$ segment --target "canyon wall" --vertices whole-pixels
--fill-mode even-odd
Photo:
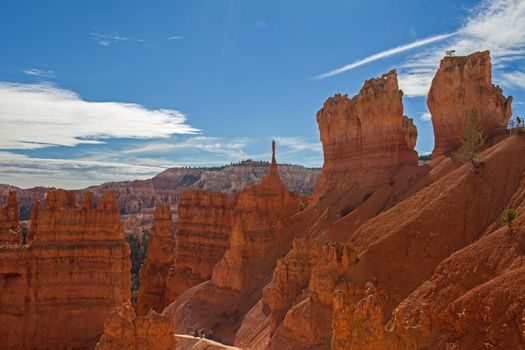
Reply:
[[[173,231],[173,223],[172,219],[171,208],[169,204],[157,204],[154,215],[154,221],[150,236],[146,260],[140,270],[140,287],[137,298],[137,314],[144,315],[151,309],[160,313],[168,305],[170,301],[166,295],[167,287],[166,281],[168,277],[168,273],[173,264],[175,243]]]
[[[129,248],[124,239],[124,234],[115,197],[108,192],[100,199],[96,208],[92,208],[92,197],[87,194],[81,204],[77,204],[75,191],[56,191],[48,193],[44,206],[36,205],[32,213],[30,245],[0,246],[0,319],[0,348],[5,349],[34,349],[67,348],[92,349],[103,331],[104,322],[109,311],[130,297],[130,271]]]
[[[461,142],[467,119],[473,112],[476,116],[480,127],[485,136],[489,137],[500,132],[505,132],[508,121],[512,113],[511,108],[512,97],[504,97],[501,88],[492,84],[491,60],[489,51],[483,51],[466,56],[452,57],[444,57],[441,61],[439,68],[432,82],[427,100],[428,107],[430,111],[434,130],[435,144],[432,157],[435,158],[441,155],[455,150]]]

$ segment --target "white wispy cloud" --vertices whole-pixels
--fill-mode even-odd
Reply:
[[[89,143],[100,143],[109,138],[163,138],[175,134],[190,134],[199,131],[187,124],[185,115],[178,111],[169,109],[160,109],[152,110],[138,104],[117,102],[90,102],[82,99],[72,91],[59,88],[49,84],[20,84],[0,82],[0,129],[2,133],[0,140],[0,149],[31,149],[44,148],[55,145],[70,146]]]
[[[511,72],[504,72],[500,74],[499,79],[499,80],[503,86],[504,85],[510,87],[525,89],[525,72],[521,71],[515,71]],[[520,104],[519,102],[515,102],[515,104]]]
[[[245,151],[245,147],[252,142],[247,137],[239,137],[230,139],[206,136],[194,136],[181,141],[167,142],[151,142],[132,148],[123,151],[123,154],[133,155],[142,154],[159,154],[178,151],[184,151],[193,150],[222,155],[227,157],[228,161],[235,161],[244,159],[249,157]]]
[[[478,6],[471,10],[463,25],[450,40],[441,45],[435,45],[429,49],[423,50],[402,64],[399,77],[399,84],[407,96],[425,96],[428,92],[431,81],[446,50],[455,49],[457,55],[465,55],[477,51],[490,50],[494,69],[494,80],[503,85],[519,87],[524,85],[518,79],[522,78],[521,74],[513,69],[517,62],[522,62],[525,57],[525,0],[485,0]]]
[[[71,189],[84,187],[98,184],[109,181],[122,180],[128,180],[150,178],[166,168],[168,166],[156,166],[129,164],[124,162],[108,161],[100,161],[69,159],[40,158],[8,152],[0,151],[0,178],[3,183],[7,183],[24,188],[44,185]]]
[[[284,148],[285,152],[289,153],[294,152],[310,151],[313,152],[322,152],[322,144],[319,142],[313,142],[303,137],[293,136],[277,136],[273,138],[276,142],[278,146]]]
[[[104,46],[109,46],[114,43],[125,41],[129,41],[133,40],[128,37],[120,35],[118,32],[90,32],[90,37],[95,41],[101,45]]]
[[[429,112],[425,112],[420,114],[419,118],[424,121],[431,121],[431,114]]]
[[[181,40],[185,38],[182,36],[169,36],[171,37],[167,37],[166,40]]]
[[[316,76],[315,79],[322,79],[334,76],[353,69],[366,64],[391,56],[413,49],[426,45],[447,39],[454,35],[454,33],[449,33],[447,34],[442,34],[433,36],[423,39],[414,41],[414,42],[383,51],[353,62],[341,67]]]
[[[34,68],[29,68],[22,71],[27,75],[45,78],[51,78],[55,77],[55,73],[51,70],[42,70]]]

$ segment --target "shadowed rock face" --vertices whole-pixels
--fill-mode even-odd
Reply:
[[[336,95],[328,99],[317,114],[320,136],[323,145],[324,163],[321,174],[314,190],[314,194],[318,198],[331,191],[346,190],[355,185],[374,188],[387,182],[399,166],[407,164],[417,166],[417,154],[414,150],[417,137],[417,130],[411,120],[403,115],[402,92],[398,87],[396,71],[392,71],[379,78],[366,81],[359,94],[350,99],[347,95]]]
[[[101,198],[96,209],[91,207],[91,196],[87,196],[81,205],[76,204],[76,193],[72,191],[58,191],[48,193],[45,206],[36,205],[32,214],[32,239],[29,245],[19,246],[0,246],[0,332],[0,349],[93,348],[102,331],[107,314],[110,310],[130,297],[130,271],[129,248],[126,244],[115,198],[110,192]]]
[[[166,282],[169,270],[173,264],[175,244],[173,234],[173,225],[170,204],[157,204],[154,215],[154,222],[151,233],[147,257],[140,271],[140,279],[141,283],[137,299],[137,314],[144,315],[151,309],[160,313],[168,305],[170,300],[166,294]]]
[[[441,60],[440,66],[432,82],[427,101],[428,107],[431,113],[435,139],[435,145],[432,157],[437,157],[455,150],[460,144],[467,119],[473,110],[476,113],[480,128],[486,136],[491,136],[505,130],[509,119],[512,113],[511,108],[512,97],[505,98],[500,87],[492,85],[490,51],[477,52],[467,56],[446,57]]]

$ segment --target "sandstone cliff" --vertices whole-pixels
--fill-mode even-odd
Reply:
[[[148,249],[147,258],[140,271],[140,287],[137,299],[137,314],[144,315],[151,309],[161,313],[171,300],[168,299],[166,282],[169,270],[173,264],[175,247],[171,209],[169,204],[158,204],[155,210],[153,227],[151,231]]]
[[[88,194],[81,205],[77,205],[75,192],[57,191],[48,193],[45,205],[36,205],[32,214],[32,224],[33,238],[29,245],[19,246],[0,246],[0,319],[0,348],[7,349],[92,348],[102,333],[107,313],[116,306],[130,297],[130,273],[129,248],[126,244],[115,198],[110,192],[101,198],[96,209],[91,207],[91,198]]]
[[[435,158],[445,153],[449,153],[457,148],[461,140],[467,119],[473,111],[476,115],[481,129],[486,136],[491,136],[505,130],[509,119],[512,113],[511,108],[512,97],[505,98],[500,87],[492,85],[491,59],[489,51],[474,53],[468,56],[446,57],[442,59],[440,66],[433,80],[428,96],[427,102],[432,118],[435,140],[435,146],[431,157]]]

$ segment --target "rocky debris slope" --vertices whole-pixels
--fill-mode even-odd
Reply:
[[[57,191],[48,193],[45,205],[36,205],[32,211],[31,238],[29,245],[0,245],[0,349],[93,348],[102,331],[107,314],[110,310],[130,297],[130,271],[129,248],[124,239],[124,234],[115,197],[108,192],[99,200],[96,208],[92,207],[91,196],[86,194],[83,203],[78,206],[75,191]]]
[[[431,113],[435,139],[435,146],[431,157],[435,158],[456,149],[461,140],[467,119],[471,113],[475,113],[479,122],[479,127],[486,136],[491,136],[505,130],[511,114],[511,107],[512,97],[504,97],[501,88],[492,84],[490,51],[483,51],[466,56],[454,57],[444,57],[441,61],[439,68],[432,82],[427,101],[428,107]]]
[[[173,264],[174,258],[174,251],[175,245],[173,231],[173,225],[170,204],[157,204],[154,215],[154,223],[151,232],[147,256],[146,260],[140,270],[140,287],[137,299],[137,314],[144,315],[151,309],[158,312],[162,312],[169,303],[170,300],[166,294],[168,273]]]

